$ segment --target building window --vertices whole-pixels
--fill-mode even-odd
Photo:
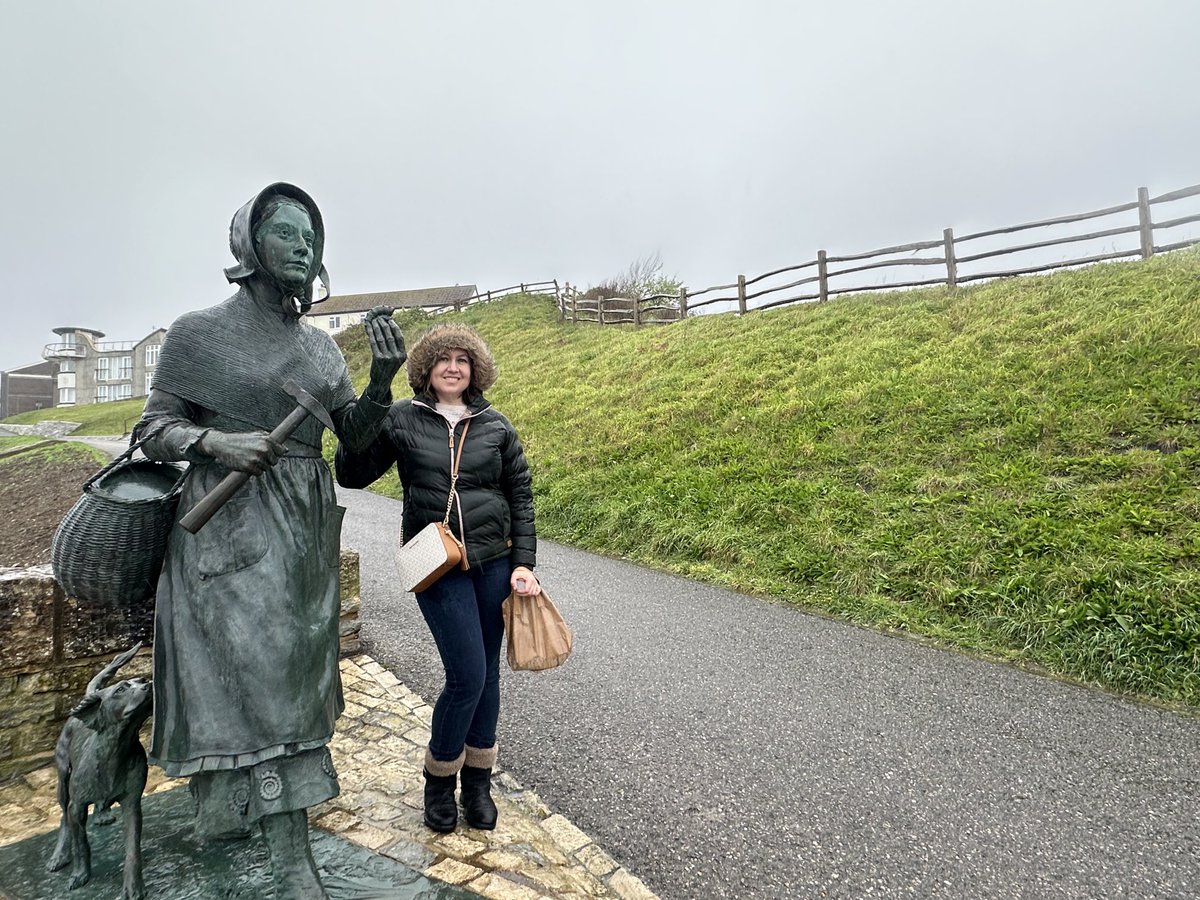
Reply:
[[[59,398],[58,400],[59,404],[71,404],[75,403],[75,387],[65,387],[59,389],[58,394]]]
[[[144,363],[146,367],[152,367],[157,365],[161,345],[149,345],[144,348]]]
[[[127,382],[125,383],[114,386],[114,394],[113,399],[119,400],[130,399],[132,398],[132,384]]]
[[[99,382],[104,382],[110,380],[111,376],[110,359],[106,357],[102,357],[97,360],[96,379]]]
[[[146,372],[145,375],[145,394],[148,396],[152,388],[153,376],[153,372]]]
[[[96,402],[99,403],[107,402],[112,399],[111,390],[111,386],[106,384],[101,384],[96,386]]]
[[[119,358],[118,380],[128,380],[132,379],[133,373],[133,361],[132,356],[124,356]]]
[[[59,374],[70,374],[75,372],[75,360],[61,360],[59,366]]]
[[[339,329],[341,326],[340,320],[340,316],[329,316],[329,330]]]

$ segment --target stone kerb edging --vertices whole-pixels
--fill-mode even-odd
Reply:
[[[331,747],[342,785],[342,795],[311,811],[313,823],[424,872],[428,877],[462,886],[494,900],[565,900],[569,898],[616,898],[620,900],[658,900],[654,893],[562,815],[553,813],[540,797],[498,766],[495,770],[493,793],[499,809],[497,828],[492,832],[472,829],[461,823],[455,832],[440,836],[422,824],[423,792],[422,768],[433,708],[367,655],[344,659],[341,668],[347,706]]]
[[[433,709],[369,656],[359,655],[359,558],[355,551],[342,551],[341,672],[347,706],[330,747],[343,784],[341,796],[309,811],[314,824],[423,872],[430,878],[462,886],[492,900],[562,900],[588,898],[627,900],[658,900],[648,888],[585,834],[500,767],[495,770],[494,795],[501,814],[496,830],[488,832],[461,827],[445,836],[423,826],[423,761]],[[147,646],[122,674],[150,675],[152,612],[115,616],[113,607],[83,604],[65,595],[47,566],[0,571],[0,761],[0,845],[54,828],[59,814],[54,794],[53,747],[64,720],[97,670],[141,639]],[[148,792],[178,788],[153,767]]]
[[[341,795],[309,811],[311,824],[420,871],[432,879],[457,885],[492,900],[657,900],[655,894],[562,815],[554,814],[540,798],[498,767],[493,791],[500,814],[495,831],[478,831],[461,824],[454,833],[442,835],[431,831],[422,824],[423,786],[421,772],[433,709],[369,656],[360,655],[340,662],[347,704],[330,747],[339,774]],[[55,829],[59,816],[52,764],[0,784],[0,847]],[[147,794],[184,788],[187,782],[165,778],[161,769],[151,766]]]

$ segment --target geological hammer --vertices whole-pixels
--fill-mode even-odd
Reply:
[[[226,502],[252,477],[248,472],[232,471],[179,521],[184,529],[193,534],[197,533]],[[331,418],[319,401],[290,379],[283,386],[283,390],[297,401],[297,406],[269,435],[274,440],[282,444],[290,437],[310,414],[329,429],[335,431]]]

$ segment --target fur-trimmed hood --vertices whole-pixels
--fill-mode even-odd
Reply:
[[[429,376],[439,354],[449,349],[461,349],[466,351],[471,359],[471,383],[466,393],[468,400],[480,395],[495,383],[498,373],[492,354],[484,341],[471,326],[460,323],[445,323],[435,325],[426,331],[408,352],[407,367],[409,383],[415,393],[420,394],[427,389]]]

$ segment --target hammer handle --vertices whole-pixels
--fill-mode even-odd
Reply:
[[[219,484],[197,503],[180,521],[181,527],[193,534],[197,533],[212,517],[252,476],[247,472],[235,470],[226,475]],[[298,405],[270,434],[271,438],[280,443],[285,442],[294,432],[309,414],[303,406]]]

